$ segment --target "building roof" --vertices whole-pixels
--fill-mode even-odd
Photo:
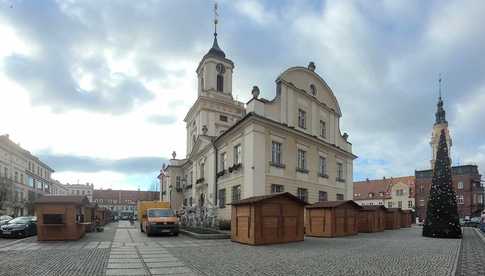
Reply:
[[[60,196],[43,196],[33,202],[36,204],[66,204],[87,205],[89,204],[89,199],[85,196],[67,195],[64,195]]]
[[[352,205],[357,208],[362,208],[361,206],[356,203],[352,200],[338,200],[336,201],[321,201],[306,207],[307,209],[318,208],[335,208],[348,203]]]
[[[366,206],[361,206],[362,208],[362,210],[367,211],[376,211],[380,209],[385,211],[388,209],[382,205],[364,205]]]
[[[396,184],[400,183],[404,183],[410,187],[414,190],[415,184],[415,176],[406,176],[402,177],[395,177],[372,180],[369,180],[354,182],[354,200],[364,200],[383,199],[387,199],[391,198],[391,187]],[[368,196],[372,193],[372,197]]]
[[[259,196],[255,196],[244,199],[230,203],[229,205],[237,205],[250,204],[260,202],[269,199],[281,197],[286,197],[299,203],[303,205],[307,205],[308,203],[300,199],[292,194],[288,192],[284,192],[282,193],[278,193],[267,195]]]

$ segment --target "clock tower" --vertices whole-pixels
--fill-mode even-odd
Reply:
[[[214,23],[214,36],[212,46],[209,50],[203,57],[196,70],[198,81],[198,96],[196,101],[187,114],[184,120],[186,122],[187,134],[187,156],[191,153],[197,140],[201,134],[206,137],[215,137],[220,135],[242,117],[245,113],[244,104],[233,99],[232,90],[232,79],[234,67],[234,63],[229,59],[219,45],[217,38],[217,27],[218,21],[216,16]]]

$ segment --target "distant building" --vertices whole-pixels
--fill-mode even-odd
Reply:
[[[68,190],[65,186],[65,185],[60,182],[57,180],[53,180],[50,190],[50,195],[68,195],[70,194]]]
[[[460,218],[464,218],[478,215],[484,208],[484,190],[481,184],[481,177],[477,165],[465,165],[461,166],[452,166],[452,175],[453,189],[455,191]],[[433,127],[432,136],[430,143],[432,150],[431,169],[427,170],[415,170],[416,184],[416,204],[417,216],[423,221],[426,217],[426,209],[432,181],[432,171],[435,162],[441,130],[445,130],[447,144],[450,155],[452,143],[445,111],[443,107],[443,101],[440,94],[437,105],[437,111],[435,114],[436,119]]]
[[[0,135],[0,214],[6,214],[15,216],[32,215],[34,211],[32,202],[40,196],[50,193],[50,188],[53,181],[50,175],[55,171],[40,160],[40,159],[10,140],[9,135]]]
[[[414,210],[415,204],[415,176],[405,176],[403,177],[395,177],[372,180],[369,180],[354,182],[354,190],[353,199],[360,205],[381,205],[390,208],[401,208],[404,210]]]
[[[104,207],[112,211],[113,215],[132,214],[137,214],[137,205],[138,201],[152,201],[160,199],[160,193],[157,191],[147,191],[125,190],[114,190],[109,189],[105,190],[93,190],[93,202],[97,203],[99,207]]]
[[[65,187],[67,191],[67,195],[79,195],[84,196],[85,194],[91,203],[93,201],[94,185],[89,183],[83,184],[70,184],[68,183],[63,186]]]

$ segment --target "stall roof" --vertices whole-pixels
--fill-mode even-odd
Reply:
[[[398,212],[402,210],[399,208],[386,208],[386,211],[391,212]]]
[[[385,211],[388,209],[382,205],[368,205],[364,206],[360,206],[362,207],[362,210],[367,210],[369,211],[381,209]]]
[[[307,209],[310,208],[334,208],[340,206],[344,204],[349,203],[360,209],[361,208],[363,208],[358,204],[356,203],[352,200],[338,200],[336,201],[321,201],[306,207]]]
[[[260,196],[256,196],[244,199],[230,203],[229,205],[239,205],[256,203],[265,200],[280,197],[286,197],[299,203],[303,205],[307,205],[307,203],[292,194],[288,192],[284,192],[282,193],[278,193],[267,195]]]
[[[45,204],[49,203],[50,204],[71,203],[79,205],[88,205],[89,201],[87,197],[83,196],[68,195],[66,196],[43,196],[35,201],[34,203],[41,204]]]

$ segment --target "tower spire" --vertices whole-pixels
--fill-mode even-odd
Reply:
[[[214,11],[214,21],[213,19],[214,27],[214,38],[212,47],[209,51],[208,54],[212,54],[211,55],[220,57],[225,58],[225,54],[219,46],[218,43],[217,38],[217,34],[218,16],[219,18],[218,9],[218,5],[216,0],[214,3],[213,13]]]
[[[437,111],[435,114],[436,119],[435,124],[435,125],[443,123],[447,123],[446,118],[446,113],[443,107],[443,103],[441,91],[441,86],[442,80],[441,75],[440,73],[438,83],[439,81],[439,96],[437,106]]]
[[[218,5],[216,0],[214,3],[214,37],[217,37],[217,32],[218,16],[218,11],[217,13]]]

